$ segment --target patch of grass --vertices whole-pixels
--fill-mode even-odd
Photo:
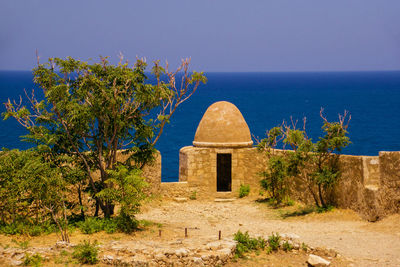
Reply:
[[[83,221],[79,221],[74,224],[82,233],[87,234],[91,234],[96,233],[101,231],[105,231],[106,233],[111,234],[117,232],[130,233],[138,229],[139,225],[146,227],[153,224],[152,222],[146,221],[139,222],[138,220],[129,216],[120,215],[113,218],[107,219],[88,217]]]
[[[102,219],[88,217],[83,221],[78,222],[76,225],[81,231],[82,233],[87,234],[91,234],[99,232],[103,230],[104,230],[104,221],[106,220],[100,220]]]
[[[243,258],[245,253],[250,252],[248,251],[253,250],[264,249],[266,245],[266,240],[260,237],[258,238],[253,238],[249,236],[248,232],[243,233],[239,230],[234,236],[234,240],[238,242],[236,248],[235,257]]]
[[[308,248],[308,246],[303,242],[302,241],[301,248],[304,252],[307,252]]]
[[[94,243],[89,242],[91,241],[84,240],[84,241],[75,247],[72,256],[80,262],[78,263],[85,264],[95,264],[99,261],[98,256],[98,252],[97,241],[94,241]]]
[[[292,250],[293,248],[293,246],[287,241],[285,241],[282,245],[282,249],[286,252],[288,252]]]
[[[197,191],[192,191],[190,196],[189,197],[190,200],[196,200],[197,198]]]
[[[44,258],[39,254],[35,254],[31,256],[28,254],[26,254],[24,259],[23,264],[25,266],[39,267],[43,265]]]
[[[277,233],[272,233],[272,235],[268,237],[268,241],[269,247],[270,247],[272,251],[277,251],[279,249],[280,245],[280,235]]]
[[[23,249],[27,249],[29,245],[29,241],[28,240],[22,241],[20,241],[13,239],[11,241],[16,244],[19,248]]]
[[[316,209],[317,213],[322,213],[332,211],[334,210],[334,206],[328,205],[327,206],[321,207],[317,207]]]
[[[250,192],[250,185],[246,184],[241,184],[239,190],[239,198],[242,198],[248,196]]]
[[[18,220],[12,223],[3,223],[0,227],[0,233],[7,235],[23,235],[38,236],[42,234],[49,234],[55,232],[56,228],[54,224],[49,221],[47,221],[40,223],[35,223],[27,221],[22,220]]]
[[[281,216],[283,219],[291,217],[304,216],[308,214],[313,213],[315,211],[315,207],[311,206],[304,206],[306,207],[301,207],[298,209],[294,211],[285,212],[281,214]]]

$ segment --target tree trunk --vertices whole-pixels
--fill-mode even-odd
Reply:
[[[82,220],[83,219],[85,218],[85,214],[84,212],[82,199],[81,190],[81,186],[79,183],[78,188],[78,196],[80,208]]]

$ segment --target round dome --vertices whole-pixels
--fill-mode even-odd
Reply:
[[[225,101],[221,101],[213,104],[206,110],[198,126],[193,143],[194,146],[199,147],[251,147],[253,143],[251,139],[250,131],[246,122],[238,108],[231,103]]]

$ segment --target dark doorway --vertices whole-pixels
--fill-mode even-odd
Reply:
[[[231,182],[232,184],[231,175],[231,154],[217,154],[217,191],[225,192],[230,191],[231,191]]]

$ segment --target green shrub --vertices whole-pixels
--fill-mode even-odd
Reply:
[[[78,260],[81,264],[95,264],[99,261],[98,256],[97,240],[93,243],[89,242],[91,241],[84,240],[83,242],[78,245],[74,248],[73,257],[74,258]]]
[[[118,230],[124,233],[125,233],[129,234],[138,229],[138,220],[137,220],[132,216],[127,215],[127,214],[122,213],[117,217],[115,219],[117,223]]]
[[[190,200],[196,200],[197,198],[197,191],[192,191],[190,196],[189,197]]]
[[[118,231],[118,224],[116,220],[114,219],[105,219],[103,223],[103,229],[106,233],[110,234],[114,233]]]
[[[13,239],[11,241],[16,244],[19,248],[23,249],[27,249],[29,245],[29,241],[28,240],[22,241],[20,241]]]
[[[78,228],[80,229],[82,233],[87,234],[92,234],[103,230],[104,228],[104,223],[102,219],[88,217],[83,221],[77,223]]]
[[[248,196],[250,192],[250,185],[242,184],[240,186],[239,193],[239,197],[242,198]]]
[[[49,222],[51,221],[46,221],[42,223],[36,224],[29,222],[21,220],[22,221],[18,220],[13,223],[6,224],[4,223],[0,227],[0,233],[7,235],[22,235],[27,234],[31,236],[38,236],[44,233],[47,234],[51,233],[55,231],[55,225],[51,223]]]
[[[38,267],[42,266],[42,261],[43,263],[44,259],[40,254],[35,254],[31,256],[28,254],[26,254],[24,260],[23,265],[26,266]]]
[[[238,242],[236,247],[235,256],[238,257],[242,258],[247,251],[248,253],[251,249],[252,250],[264,249],[266,245],[266,240],[260,237],[258,238],[253,238],[249,236],[248,232],[243,233],[239,230],[234,236],[234,240]]]
[[[286,252],[290,251],[294,248],[293,247],[288,241],[285,241],[282,245],[282,249]]]
[[[272,233],[272,235],[268,237],[268,241],[269,247],[270,247],[272,251],[277,251],[279,249],[280,245],[280,236],[277,232],[276,234]]]

